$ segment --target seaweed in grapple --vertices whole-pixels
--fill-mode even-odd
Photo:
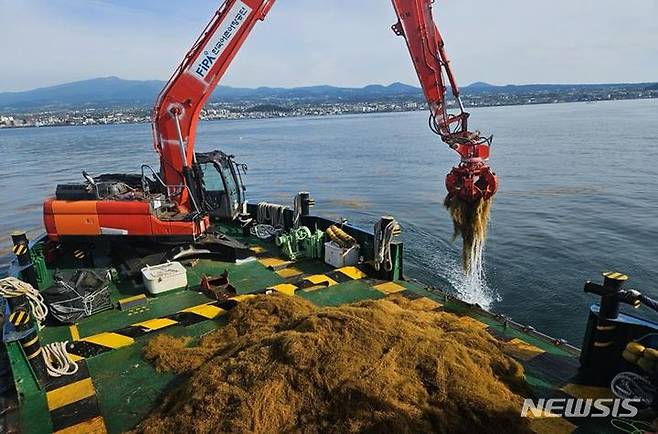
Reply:
[[[482,269],[482,257],[487,235],[492,199],[478,199],[472,202],[466,201],[458,197],[448,194],[444,201],[444,205],[448,210],[452,219],[454,229],[453,240],[457,237],[461,235],[463,242],[463,246],[462,259],[464,271],[469,275],[475,273],[480,273]]]

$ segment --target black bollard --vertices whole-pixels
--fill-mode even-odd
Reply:
[[[24,353],[33,371],[38,382],[44,387],[49,381],[46,364],[42,354],[42,350],[38,336],[38,328],[32,318],[28,310],[19,309],[14,311],[10,314],[9,319],[17,332],[25,332],[31,330],[28,334],[19,340]]]
[[[13,251],[17,258],[19,266],[21,266],[21,270],[20,272],[22,280],[32,285],[35,289],[39,289],[37,277],[32,261],[30,253],[29,242],[25,232],[23,231],[16,231],[11,234],[13,245]]]

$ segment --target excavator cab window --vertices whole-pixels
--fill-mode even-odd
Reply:
[[[205,210],[209,213],[212,218],[223,220],[232,220],[241,212],[244,201],[244,187],[236,165],[232,158],[221,152],[216,151],[205,154],[197,154],[197,163],[201,169],[202,177],[201,185],[203,189],[204,203]]]

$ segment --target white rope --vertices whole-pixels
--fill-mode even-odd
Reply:
[[[67,347],[68,341],[62,342],[55,342],[41,348],[48,374],[52,377],[56,377],[72,375],[78,371],[78,367],[77,363],[70,360],[66,347]]]
[[[36,320],[40,329],[48,313],[48,309],[41,294],[33,286],[14,277],[7,277],[0,280],[0,296],[7,298],[11,297],[15,297],[23,295],[27,297],[31,310],[31,314]]]
[[[300,224],[301,220],[302,210],[302,198],[300,194],[298,194],[294,197],[293,202],[293,228],[298,228]]]
[[[648,379],[638,374],[631,372],[621,372],[614,377],[610,387],[614,395],[621,399],[639,399],[645,404],[650,405],[653,401],[657,390]]]
[[[274,228],[273,226],[265,224],[258,224],[251,227],[250,230],[251,235],[258,237],[260,239],[266,240],[276,236],[282,232],[283,228]]]
[[[257,222],[260,224],[269,224],[275,228],[283,228],[285,223],[284,216],[285,206],[266,202],[260,202],[257,207]]]
[[[381,220],[374,225],[374,235],[375,269],[379,271],[383,263],[384,270],[388,271],[392,271],[393,265],[390,246],[396,229],[398,225],[397,221],[393,220],[387,224],[385,228],[381,228]]]

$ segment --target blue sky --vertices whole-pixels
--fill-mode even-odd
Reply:
[[[436,0],[434,15],[442,30],[460,83],[483,81],[499,84],[549,82],[554,83],[658,81],[658,0],[633,0],[626,2],[615,0]],[[219,5],[219,1],[203,0],[177,1],[159,0],[0,0],[0,27],[4,35],[0,58],[0,91],[16,91],[82,79],[113,75],[131,79],[166,79]],[[417,82],[402,39],[394,36],[390,30],[395,17],[389,0],[278,0],[266,21],[258,24],[224,80],[224,84],[239,86],[296,86],[322,84],[352,86],[399,81],[413,84]]]

